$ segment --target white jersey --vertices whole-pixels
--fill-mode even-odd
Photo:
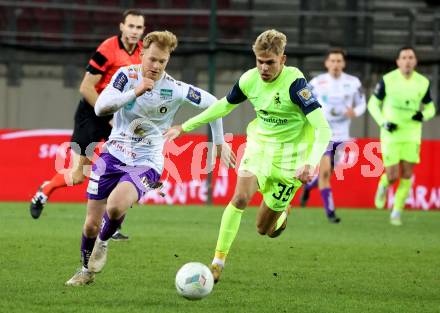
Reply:
[[[328,72],[315,77],[309,82],[313,94],[318,100],[321,105],[326,118],[332,130],[332,136],[331,140],[334,142],[340,142],[350,140],[349,130],[351,119],[344,115],[348,108],[353,108],[355,115],[358,116],[362,115],[366,109],[366,101],[365,96],[362,90],[361,82],[357,77],[343,73],[337,78],[333,78]]]
[[[135,87],[142,81],[141,64],[120,68],[114,75],[111,81],[99,96],[95,106],[95,112],[109,108],[119,107],[113,118],[113,128],[104,150],[110,153],[122,162],[132,166],[148,166],[154,168],[158,173],[162,172],[164,163],[163,150],[164,142],[163,133],[171,126],[176,113],[182,104],[190,104],[201,109],[206,108],[217,100],[213,95],[201,89],[174,79],[166,73],[154,84],[154,88],[137,97],[134,92]],[[211,124],[214,145],[223,143],[223,136],[222,121],[218,119]]]

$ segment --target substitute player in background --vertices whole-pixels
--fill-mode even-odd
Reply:
[[[309,84],[312,88],[312,92],[322,106],[323,111],[332,131],[332,136],[330,145],[320,162],[319,171],[319,175],[309,183],[305,185],[301,197],[301,206],[306,206],[311,190],[318,186],[328,220],[332,223],[340,223],[340,218],[336,215],[334,202],[330,182],[331,177],[334,167],[336,150],[342,151],[344,143],[351,140],[349,133],[352,118],[358,117],[364,113],[366,109],[366,102],[361,83],[357,77],[347,74],[343,71],[345,67],[345,54],[344,50],[335,48],[329,51],[326,56],[325,63],[327,73],[321,74],[312,79]]]
[[[83,267],[65,284],[75,286],[88,284],[94,280],[95,273],[101,271],[106,262],[108,240],[121,224],[128,208],[138,201],[145,192],[160,186],[159,180],[164,166],[164,158],[162,153],[164,146],[163,132],[171,126],[174,117],[181,105],[192,105],[199,108],[206,108],[217,100],[214,96],[205,91],[174,79],[165,72],[171,53],[177,46],[177,38],[170,31],[148,33],[143,40],[142,56],[142,64],[125,67],[116,72],[110,83],[101,94],[96,102],[95,111],[98,116],[114,114],[114,125],[109,140],[105,143],[104,150],[94,164],[87,190],[88,194],[87,213],[81,250]],[[223,157],[228,157],[230,150],[227,144],[223,145],[223,130],[221,118],[212,123],[213,141],[217,146],[217,155],[221,154],[223,149],[227,149],[227,153],[223,153]],[[104,215],[104,222],[100,231],[100,226]],[[231,164],[235,165],[235,155]]]
[[[107,139],[111,131],[110,121],[112,116],[99,117],[95,116],[94,107],[98,96],[110,81],[112,76],[120,67],[140,63],[141,38],[145,28],[145,19],[141,12],[136,10],[128,10],[123,13],[120,28],[121,34],[107,39],[101,43],[87,65],[85,75],[81,83],[79,91],[83,97],[80,101],[74,119],[74,129],[71,141],[71,153],[73,160],[72,170],[67,174],[56,173],[50,181],[44,181],[32,199],[30,206],[30,212],[33,218],[38,219],[52,192],[59,188],[80,184],[87,178],[84,167],[92,164],[93,153],[97,143]],[[129,238],[117,232],[114,239],[127,239]]]
[[[411,178],[415,164],[420,163],[420,149],[422,130],[422,122],[429,120],[435,115],[435,107],[430,94],[430,83],[428,79],[416,71],[417,59],[415,51],[412,47],[403,47],[398,52],[396,62],[398,68],[384,75],[382,79],[377,85],[368,103],[368,109],[380,128],[381,149],[385,172],[380,178],[375,197],[375,204],[378,209],[383,209],[385,205],[387,188],[401,178],[396,192],[392,211],[390,217],[391,224],[397,226],[402,225],[401,216],[411,185]]]
[[[188,132],[208,122],[231,113],[242,101],[249,100],[256,112],[256,118],[248,125],[246,147],[239,170],[236,187],[233,197],[223,213],[215,254],[211,267],[216,283],[219,279],[228,253],[238,231],[242,214],[254,194],[258,191],[264,196],[258,212],[256,224],[258,233],[277,238],[286,227],[289,204],[298,188],[312,178],[314,171],[328,144],[331,135],[331,131],[318,102],[313,96],[301,71],[294,67],[285,66],[286,56],[284,52],[286,44],[286,35],[274,29],[266,31],[259,35],[253,46],[256,59],[256,67],[243,74],[228,95],[197,116],[178,126],[171,128],[165,135],[170,141],[184,132]]]

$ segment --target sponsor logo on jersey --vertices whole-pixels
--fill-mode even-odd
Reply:
[[[201,100],[201,95],[200,91],[197,90],[191,87],[189,87],[188,93],[186,97],[187,99],[196,104],[200,104]]]
[[[138,74],[136,70],[133,68],[128,68],[128,77],[133,79],[137,79],[138,78]]]
[[[163,100],[167,100],[172,99],[173,94],[173,90],[171,89],[160,89],[160,99]]]
[[[114,88],[122,92],[124,88],[128,81],[128,79],[126,75],[122,72],[120,72],[115,79],[113,85]]]
[[[280,125],[284,125],[288,123],[288,120],[284,118],[281,118],[269,116],[269,114],[267,111],[263,110],[259,110],[258,113],[260,114],[257,114],[259,118],[266,123]]]
[[[307,106],[312,103],[316,101],[312,94],[312,93],[308,87],[305,87],[298,91],[297,94],[304,105]]]

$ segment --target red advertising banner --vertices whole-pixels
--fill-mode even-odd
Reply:
[[[29,201],[41,183],[50,178],[58,171],[62,171],[69,166],[68,150],[71,130],[5,130],[0,130],[0,171],[1,175],[0,186],[0,201]],[[204,204],[210,192],[214,204],[227,204],[233,195],[238,169],[226,169],[218,160],[213,170],[211,187],[209,191],[206,182],[209,166],[207,166],[207,156],[212,147],[206,141],[206,135],[186,135],[167,145],[164,150],[165,158],[165,169],[163,175],[165,198],[154,192],[150,192],[141,199],[141,203],[172,204]],[[377,139],[359,139],[348,144],[337,153],[339,157],[332,180],[332,186],[336,207],[365,208],[373,208],[373,199],[378,180],[383,170],[380,154],[380,146]],[[417,209],[427,210],[440,208],[440,175],[440,164],[435,161],[440,159],[440,141],[427,140],[422,143],[421,163],[416,166],[410,195],[407,200],[407,207]],[[78,202],[85,201],[86,184],[56,190],[49,201]],[[245,147],[245,135],[234,136],[230,135],[227,139],[240,160]],[[309,206],[322,206],[319,191],[315,190],[311,195]],[[392,206],[396,185],[388,192],[388,206]],[[258,205],[262,197],[258,195],[252,201],[252,205]],[[300,190],[293,200],[294,206],[298,205]]]

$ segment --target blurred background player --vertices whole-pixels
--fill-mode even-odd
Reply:
[[[71,155],[73,163],[72,169],[66,174],[57,173],[50,181],[43,182],[32,199],[30,206],[30,212],[33,218],[38,219],[52,192],[59,188],[80,184],[86,179],[87,170],[85,166],[91,166],[94,149],[99,142],[107,139],[111,131],[111,122],[112,116],[99,117],[95,116],[94,107],[98,96],[110,81],[112,76],[120,67],[140,63],[141,38],[145,28],[145,19],[141,12],[131,9],[124,12],[119,26],[121,35],[110,37],[100,44],[86,67],[86,72],[80,86],[79,90],[83,98],[80,101],[74,119],[74,128],[71,140]],[[122,240],[129,238],[117,231],[114,235],[114,240]]]
[[[244,73],[228,94],[205,111],[184,123],[169,130],[165,135],[170,141],[184,132],[188,132],[210,121],[228,114],[244,101],[249,100],[254,107],[257,117],[248,125],[246,148],[239,169],[235,191],[231,201],[225,209],[222,218],[214,257],[211,268],[216,283],[219,279],[228,253],[240,226],[241,216],[254,194],[258,191],[264,196],[257,215],[257,232],[273,238],[279,236],[286,227],[289,204],[301,184],[309,181],[329,142],[331,131],[318,102],[313,96],[301,71],[294,67],[285,66],[286,57],[284,53],[287,40],[284,34],[273,29],[261,33],[252,47],[256,57],[256,67]]]
[[[345,59],[346,56],[344,50],[336,48],[329,51],[324,62],[327,72],[319,75],[312,79],[309,84],[312,88],[312,92],[322,106],[323,111],[332,131],[332,136],[330,145],[320,161],[319,174],[309,183],[305,185],[301,197],[300,203],[302,207],[305,207],[309,198],[311,190],[318,186],[328,220],[332,223],[339,223],[340,219],[336,215],[330,181],[335,163],[335,155],[337,151],[342,151],[344,143],[351,139],[349,133],[351,121],[354,117],[358,117],[364,113],[366,109],[366,102],[360,80],[356,77],[343,72],[346,64]]]
[[[414,166],[420,162],[420,148],[422,132],[422,122],[431,119],[435,114],[435,107],[430,94],[430,83],[428,79],[416,71],[417,59],[415,51],[412,47],[403,47],[398,52],[396,62],[398,68],[384,75],[382,79],[377,85],[368,103],[368,110],[380,128],[380,135],[382,154],[385,171],[379,181],[375,197],[375,206],[379,209],[383,209],[386,201],[387,188],[401,178],[395,196],[393,208],[390,217],[390,224],[397,226],[402,225],[401,216],[410,189]]]
[[[117,72],[97,100],[95,111],[98,116],[114,114],[114,127],[101,155],[94,164],[87,191],[88,195],[87,212],[81,246],[82,268],[65,285],[79,286],[91,283],[94,279],[95,273],[101,271],[106,262],[108,240],[121,224],[128,209],[147,191],[158,187],[164,164],[163,148],[164,144],[163,132],[171,126],[174,117],[181,105],[192,105],[201,109],[209,106],[217,100],[214,96],[207,92],[183,82],[177,81],[165,72],[171,53],[177,46],[177,38],[173,33],[166,31],[150,32],[145,36],[141,55],[142,64],[123,67]],[[230,150],[222,154],[222,149],[229,149],[228,144],[224,145],[222,121],[219,119],[211,124],[213,142],[217,147],[217,156],[230,157]],[[232,165],[235,165],[235,155],[233,158]],[[103,218],[103,227],[99,229]]]

